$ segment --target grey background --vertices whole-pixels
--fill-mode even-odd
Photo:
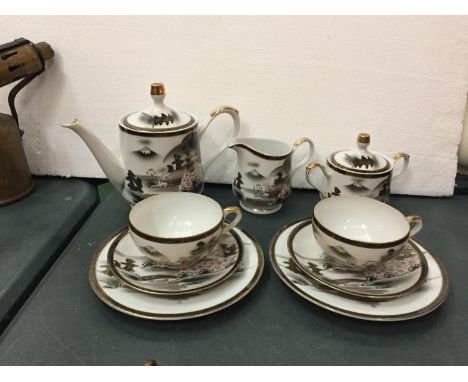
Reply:
[[[42,278],[51,265],[62,252],[71,239],[81,226],[99,201],[97,192],[95,187],[80,179],[37,178],[35,190],[28,197],[17,202],[0,208],[0,334],[4,328],[32,290]]]

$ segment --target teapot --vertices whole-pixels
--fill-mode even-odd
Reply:
[[[369,197],[384,202],[388,202],[390,197],[390,187],[391,181],[402,175],[408,166],[410,156],[403,152],[398,152],[391,158],[379,153],[368,150],[370,142],[370,135],[366,133],[360,133],[357,138],[357,148],[340,150],[336,151],[329,155],[325,166],[315,162],[310,162],[306,167],[306,181],[320,192],[321,199],[334,196],[340,196],[345,195]],[[311,180],[312,171],[317,168],[320,169],[322,173],[321,179]],[[398,172],[394,172],[394,164],[402,158],[403,162]]]
[[[62,124],[63,127],[71,129],[83,139],[95,157],[108,179],[127,201],[133,204],[147,197],[163,192],[180,191],[202,193],[204,175],[209,165],[226,149],[230,139],[238,135],[240,124],[238,111],[230,106],[221,106],[213,110],[203,124],[199,127],[196,117],[189,113],[175,110],[165,104],[165,86],[161,83],[152,83],[151,88],[152,105],[142,111],[125,115],[118,120],[120,139],[120,156],[115,155],[102,143],[90,129],[85,127],[76,119]],[[212,121],[221,114],[227,114],[232,117],[233,123],[231,134],[226,138],[225,142],[217,147],[203,162],[200,151],[200,140],[205,134]]]

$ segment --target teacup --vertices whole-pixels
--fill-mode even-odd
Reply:
[[[341,196],[324,199],[317,203],[313,212],[312,224],[315,237],[319,244],[326,254],[344,266],[351,269],[363,269],[375,266],[396,256],[401,250],[409,238],[413,236],[422,229],[422,219],[418,216],[405,216],[396,209],[382,202],[370,198],[351,196]],[[410,223],[415,223],[414,227],[410,228]]]
[[[129,230],[132,238],[141,253],[160,266],[171,268],[182,268],[198,261],[211,251],[217,244],[221,235],[237,225],[242,217],[239,207],[227,207],[223,209],[217,202],[208,197],[193,193],[163,193],[145,199],[137,203],[132,209],[129,215]],[[231,214],[235,214],[234,219],[229,223],[225,221],[226,217]]]

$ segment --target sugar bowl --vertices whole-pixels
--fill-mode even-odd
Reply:
[[[391,158],[379,153],[367,149],[370,143],[370,135],[366,133],[360,133],[357,138],[357,148],[340,150],[334,152],[329,155],[325,166],[315,162],[310,162],[306,168],[306,179],[312,186],[319,190],[322,199],[333,196],[341,196],[345,195],[370,197],[388,203],[390,195],[390,187],[391,181],[397,178],[407,169],[410,156],[403,152],[398,152]],[[322,173],[321,179],[317,179],[315,175],[312,181],[313,172],[316,168],[320,169]],[[394,164],[401,159],[404,160],[398,172],[394,172]]]

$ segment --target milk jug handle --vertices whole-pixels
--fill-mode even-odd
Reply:
[[[312,159],[314,152],[314,145],[312,141],[308,138],[304,137],[300,137],[293,143],[291,156],[293,156],[298,147],[307,142],[309,146],[308,150],[303,156],[297,165],[293,168],[291,173],[291,177],[302,167],[308,162]]]
[[[200,137],[202,139],[205,132],[210,125],[216,117],[222,114],[228,114],[232,117],[233,121],[233,128],[231,133],[222,144],[217,147],[207,159],[202,161],[203,172],[204,170],[204,173],[211,164],[227,147],[230,140],[238,135],[240,127],[240,123],[239,114],[238,110],[230,106],[224,105],[220,106],[213,110],[204,122],[199,131]]]

